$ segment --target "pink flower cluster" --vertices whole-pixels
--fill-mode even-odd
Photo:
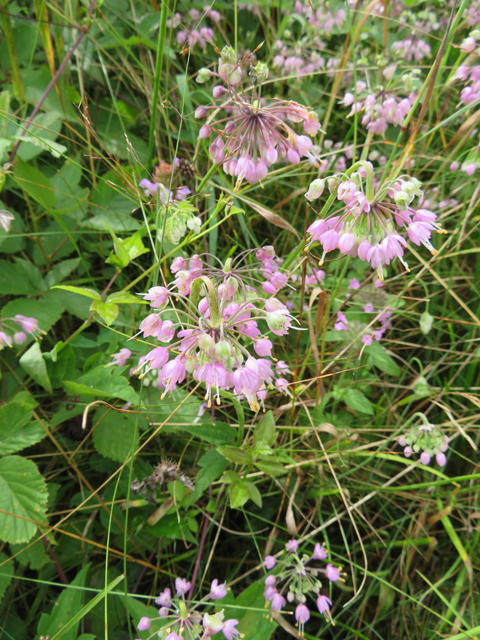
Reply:
[[[229,258],[223,265],[215,256],[204,255],[210,261],[216,260],[220,266],[210,264],[197,255],[187,260],[177,257],[170,266],[175,278],[169,289],[161,286],[151,288],[144,297],[156,311],[145,318],[139,326],[144,338],[151,337],[171,345],[157,347],[141,358],[135,373],[142,371],[141,378],[150,370],[158,370],[157,386],[166,392],[173,392],[189,373],[206,387],[206,399],[210,408],[214,394],[220,404],[220,390],[232,390],[236,396],[247,399],[252,410],[258,410],[266,397],[267,389],[276,389],[288,395],[288,381],[283,377],[288,370],[282,362],[272,363],[272,341],[259,330],[258,321],[264,321],[272,334],[282,336],[289,332],[293,319],[285,305],[275,297],[264,298],[253,285],[259,283],[267,294],[274,295],[287,284],[287,276],[280,268],[281,261],[276,257],[273,247],[264,247],[255,251],[245,251],[235,259]],[[171,296],[178,299],[184,308],[175,311],[182,320],[176,323],[162,317],[163,313],[172,311],[167,306]],[[251,343],[258,359],[245,348]],[[246,261],[254,255],[256,261],[249,265]],[[179,354],[170,361],[171,353]]]
[[[420,61],[425,57],[431,57],[431,47],[421,38],[412,37],[404,40],[394,42],[391,47],[393,52],[400,54],[405,61],[409,62],[413,60]]]
[[[187,43],[192,46],[198,43],[204,50],[208,43],[212,43],[214,36],[213,28],[205,25],[199,27],[199,25],[207,16],[212,22],[217,23],[221,20],[221,14],[217,11],[205,5],[202,13],[193,7],[184,18],[179,12],[175,13],[173,17],[167,19],[167,27],[178,29],[178,27],[182,27],[176,34],[177,43],[181,45]]]
[[[27,339],[27,334],[33,336],[36,340],[39,339],[44,332],[38,328],[38,320],[32,317],[27,317],[17,313],[13,318],[6,318],[2,320],[3,329],[7,329],[7,325],[10,321],[21,327],[22,331],[14,331],[13,334],[0,330],[0,350],[7,346],[11,348],[12,344],[21,345],[25,343]]]
[[[218,134],[209,147],[210,156],[215,164],[222,164],[225,173],[238,177],[236,189],[244,179],[251,184],[264,180],[268,174],[270,167],[282,159],[292,164],[299,164],[302,157],[307,157],[313,145],[310,137],[316,134],[320,128],[317,115],[314,111],[292,101],[274,100],[268,103],[260,96],[260,85],[268,76],[268,68],[261,62],[251,69],[250,75],[253,85],[252,91],[247,94],[242,85],[243,69],[234,50],[228,46],[223,48],[217,73],[201,69],[196,80],[202,83],[210,76],[218,77],[224,84],[218,84],[213,88],[214,105],[197,107],[195,114],[198,119],[205,118],[209,112],[213,112],[213,118],[220,107],[225,111],[225,116],[219,120],[209,120],[200,129],[199,138],[209,138],[213,131]],[[296,123],[302,122],[306,135],[297,135],[287,122]]]
[[[471,67],[467,65],[461,65],[455,70],[454,78],[466,82],[470,82],[470,84],[463,88],[460,95],[460,100],[464,105],[469,105],[477,101],[480,96],[480,66]]]
[[[426,209],[414,209],[411,205],[415,197],[422,195],[421,184],[416,178],[401,177],[394,182],[388,181],[375,192],[373,166],[369,161],[359,161],[352,169],[358,167],[357,171],[331,180],[333,191],[345,206],[323,219],[318,219],[307,228],[312,242],[320,242],[323,248],[322,265],[326,253],[338,248],[345,255],[350,255],[369,262],[373,268],[378,270],[378,278],[383,279],[382,267],[398,257],[408,271],[408,266],[403,257],[407,241],[399,231],[405,229],[409,240],[418,246],[423,243],[435,256],[436,252],[430,241],[432,232],[445,233],[436,219],[436,214]],[[393,201],[388,201],[387,196]]]
[[[364,112],[360,123],[364,126],[373,134],[384,134],[389,124],[396,126],[402,126],[413,105],[408,97],[401,99],[390,93],[383,90],[378,92],[376,95],[371,93],[364,98],[358,99],[364,91],[367,85],[362,81],[357,81],[357,101],[355,101],[355,96],[354,92],[347,92],[344,97],[339,103],[345,106],[351,106],[351,110],[348,117],[353,116],[355,112],[359,113]]]
[[[276,52],[273,61],[273,67],[279,69],[283,75],[289,75],[293,74],[296,76],[309,75],[325,67],[325,58],[316,51],[314,51],[306,56],[305,48],[296,44],[291,48],[281,40],[277,40],[274,45]]]
[[[333,583],[343,579],[340,569],[329,562],[324,569],[309,565],[313,561],[322,561],[328,559],[328,554],[324,546],[317,543],[311,556],[298,553],[299,542],[291,539],[286,545],[287,554],[280,560],[276,560],[273,556],[267,556],[264,561],[264,566],[269,571],[277,567],[275,575],[270,575],[266,577],[264,595],[267,605],[273,611],[280,611],[286,606],[287,601],[291,603],[295,601],[299,603],[296,608],[295,617],[301,633],[303,633],[304,624],[310,619],[310,611],[305,604],[307,595],[315,594],[318,611],[331,621],[330,608],[332,604],[331,600],[325,595],[319,594],[323,584],[318,580],[318,575],[322,574]],[[286,598],[282,595],[288,587]],[[278,587],[283,583],[283,587]]]
[[[446,465],[446,453],[448,449],[449,440],[448,436],[444,435],[440,428],[435,425],[431,424],[423,413],[416,413],[422,420],[422,425],[411,427],[408,432],[400,437],[398,442],[400,446],[404,447],[404,453],[405,457],[410,458],[413,453],[421,453],[420,458],[421,463],[425,465],[429,464],[434,455],[438,464],[442,467]]]
[[[168,620],[168,628],[165,640],[183,640],[184,636],[190,640],[203,640],[221,631],[226,640],[232,640],[241,633],[237,628],[238,620],[234,619],[224,620],[224,610],[212,614],[204,613],[203,618],[199,609],[201,605],[208,604],[208,600],[216,600],[226,597],[227,591],[225,584],[219,584],[216,578],[212,583],[210,593],[208,597],[198,602],[191,602],[184,597],[191,588],[191,583],[184,579],[176,578],[175,583],[176,596],[172,596],[171,590],[167,587],[155,600],[155,604],[160,607],[158,618],[141,617],[136,629],[142,632],[149,629],[153,621],[160,620]],[[152,638],[158,634],[154,633],[148,638]]]

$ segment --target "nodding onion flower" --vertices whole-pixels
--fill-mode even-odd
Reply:
[[[261,85],[268,78],[269,68],[263,63],[257,63],[255,67],[250,65],[250,77],[253,87],[252,92],[245,92],[242,83],[243,71],[242,67],[248,60],[237,61],[237,54],[231,47],[225,46],[222,50],[217,73],[206,69],[201,69],[197,77],[197,82],[204,83],[211,77],[215,77],[225,84],[217,84],[213,90],[213,97],[216,103],[211,105],[198,107],[194,115],[200,120],[212,112],[211,116],[201,128],[199,134],[200,138],[208,138],[214,131],[217,135],[209,148],[210,156],[215,164],[222,164],[225,173],[237,177],[236,191],[244,179],[251,184],[264,180],[271,166],[282,159],[292,164],[299,164],[302,157],[308,157],[313,146],[310,136],[316,135],[320,128],[317,114],[312,110],[295,102],[278,99],[267,101],[261,97]],[[303,129],[307,135],[298,135],[287,122],[296,123],[303,122]],[[216,120],[220,108],[224,110],[225,116]]]
[[[323,561],[328,559],[328,554],[324,545],[316,544],[312,555],[298,553],[299,542],[293,539],[286,543],[286,554],[279,560],[271,556],[267,556],[264,561],[264,567],[269,571],[275,568],[275,574],[268,575],[265,581],[265,587],[264,596],[266,600],[266,607],[270,607],[271,611],[281,611],[288,603],[298,602],[294,615],[301,634],[303,636],[304,626],[310,617],[310,612],[306,604],[308,595],[315,597],[319,612],[324,615],[326,619],[334,624],[330,613],[331,601],[327,596],[320,593],[322,585],[318,577],[323,575],[332,582],[343,581],[344,575],[339,568],[329,563],[324,567],[310,566],[311,561]]]
[[[435,256],[437,252],[430,241],[432,231],[442,234],[447,233],[436,220],[436,214],[426,209],[415,209],[412,205],[414,198],[422,195],[421,184],[417,179],[405,175],[393,180],[387,181],[376,189],[372,164],[367,161],[358,161],[346,172],[330,178],[328,184],[331,195],[324,208],[328,210],[336,199],[343,202],[344,206],[323,218],[317,219],[307,230],[310,235],[310,243],[318,242],[322,245],[323,254],[319,265],[323,264],[326,253],[338,248],[345,255],[350,255],[369,262],[378,273],[378,277],[383,280],[383,265],[389,265],[397,256],[408,272],[408,265],[403,257],[407,241],[402,232],[406,231],[407,238],[419,247],[421,243]],[[325,186],[325,180],[316,179],[311,185],[305,196],[308,200],[313,201],[321,196]]]
[[[206,388],[205,399],[210,409],[214,398],[220,405],[220,390],[231,390],[237,397],[246,398],[252,410],[256,411],[263,407],[268,389],[276,389],[285,394],[290,395],[284,362],[276,362],[272,355],[273,342],[259,329],[259,322],[265,322],[264,329],[277,336],[287,335],[294,319],[287,308],[275,295],[287,284],[288,274],[280,267],[283,261],[275,256],[274,247],[269,246],[251,251],[246,251],[233,258],[228,258],[223,264],[213,255],[193,256],[188,260],[176,257],[170,267],[176,278],[168,289],[161,286],[152,288],[143,296],[156,311],[141,321],[140,332],[145,337],[152,337],[169,346],[158,346],[141,358],[135,373],[141,372],[141,378],[150,370],[158,370],[157,385],[164,393],[173,392],[189,373]],[[162,313],[173,310],[168,304],[171,299],[175,299],[182,305],[175,310],[179,319],[178,324],[162,317]],[[257,358],[246,348],[252,346]],[[253,257],[253,263],[246,262]],[[172,360],[170,354],[177,354]]]
[[[161,640],[206,640],[211,636],[221,631],[227,640],[232,640],[236,637],[242,638],[245,636],[236,628],[239,620],[233,619],[224,620],[224,610],[209,614],[205,611],[202,618],[201,607],[208,605],[210,600],[220,599],[228,595],[224,584],[218,584],[218,579],[212,582],[210,593],[206,598],[194,602],[185,597],[192,585],[186,579],[177,577],[175,581],[175,590],[176,594],[172,596],[171,589],[167,587],[155,600],[155,604],[160,607],[158,617],[152,618],[146,616],[142,617],[137,625],[137,629],[141,632],[149,629],[153,622],[164,621],[164,624],[159,631],[149,636],[148,640],[155,637]]]

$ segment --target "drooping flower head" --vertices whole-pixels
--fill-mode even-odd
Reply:
[[[202,84],[210,77],[216,77],[223,83],[215,86],[213,90],[214,104],[197,108],[196,114],[197,118],[204,118],[211,111],[212,115],[200,129],[200,138],[208,138],[214,131],[217,135],[209,149],[211,158],[215,164],[222,164],[225,173],[237,177],[237,189],[243,180],[253,184],[266,178],[270,167],[282,159],[291,164],[298,164],[302,157],[308,157],[313,144],[310,137],[316,134],[320,128],[317,115],[314,111],[295,102],[276,99],[267,102],[261,95],[261,85],[268,77],[268,67],[263,63],[259,63],[254,67],[250,65],[251,91],[246,91],[243,86],[244,68],[251,62],[248,57],[239,61],[236,53],[231,47],[225,46],[222,50],[217,73],[201,69],[196,80]],[[302,122],[305,134],[297,134],[290,125]],[[213,119],[220,108],[225,111],[225,116],[217,121]]]
[[[310,612],[306,604],[308,596],[316,598],[318,611],[331,621],[330,610],[331,602],[328,597],[320,593],[322,586],[318,576],[323,575],[332,582],[343,580],[343,575],[339,568],[328,562],[325,568],[316,566],[314,562],[328,559],[328,555],[324,546],[317,543],[311,556],[298,553],[299,544],[297,540],[290,540],[285,547],[287,552],[281,559],[277,560],[271,556],[265,557],[264,566],[269,570],[275,568],[275,574],[268,575],[265,581],[265,587],[264,596],[266,600],[266,606],[270,607],[271,611],[280,611],[289,603],[297,602],[295,617],[301,634],[303,635],[304,626],[310,617]],[[283,596],[286,591],[286,598]]]
[[[404,454],[407,458],[411,457],[413,453],[420,453],[421,464],[428,465],[434,455],[438,464],[442,467],[446,464],[446,453],[448,449],[449,439],[438,426],[431,424],[423,413],[416,412],[412,417],[417,416],[421,417],[422,424],[411,427],[406,433],[399,438],[399,443],[404,449]]]
[[[259,323],[272,334],[282,336],[289,332],[293,319],[287,307],[275,296],[287,283],[288,275],[281,267],[283,261],[277,257],[271,245],[252,251],[247,251],[222,263],[213,255],[196,255],[189,259],[177,258],[173,261],[171,269],[176,277],[169,287],[156,286],[143,295],[157,311],[147,316],[140,324],[140,332],[146,337],[155,338],[168,346],[156,347],[143,357],[134,373],[141,372],[141,377],[158,370],[156,384],[165,394],[173,392],[189,373],[206,388],[205,400],[210,408],[214,397],[220,404],[220,391],[232,389],[237,396],[246,398],[252,410],[258,410],[263,403],[268,387],[289,395],[288,383],[280,369],[275,370],[272,360],[273,341],[262,335]],[[184,308],[175,308],[179,323],[162,319],[162,313],[169,309],[169,300],[174,297]],[[253,345],[255,356],[246,348]]]
[[[415,197],[422,195],[421,184],[417,179],[406,176],[386,182],[375,191],[373,165],[367,161],[359,161],[351,167],[347,173],[339,176],[332,185],[332,193],[345,205],[330,214],[326,218],[318,219],[308,228],[312,242],[319,241],[323,248],[322,264],[326,253],[338,248],[343,255],[350,255],[369,262],[378,273],[378,277],[383,280],[383,266],[388,264],[397,257],[408,271],[408,266],[403,257],[407,241],[403,234],[405,230],[409,240],[418,246],[422,243],[434,256],[437,252],[430,241],[431,232],[446,233],[436,219],[437,215],[427,209],[413,208],[412,203]]]
[[[167,587],[155,600],[155,604],[160,607],[158,618],[142,617],[137,626],[138,631],[144,631],[150,628],[152,622],[162,619],[165,623],[159,632],[155,632],[150,638],[157,637],[163,640],[205,640],[205,638],[222,632],[226,640],[231,640],[241,633],[236,628],[238,621],[234,619],[225,620],[224,610],[216,612],[210,609],[202,611],[206,606],[208,608],[210,599],[217,600],[226,596],[225,584],[219,585],[217,579],[212,582],[209,596],[198,601],[191,601],[187,595],[191,588],[191,583],[184,578],[177,577],[175,581],[175,595],[172,596],[171,590]]]

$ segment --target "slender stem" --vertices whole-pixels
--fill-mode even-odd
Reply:
[[[154,138],[156,126],[156,114],[158,102],[161,76],[164,54],[165,39],[168,10],[168,0],[162,0],[159,30],[156,57],[156,66],[152,101],[150,125],[149,140],[148,166],[151,168],[153,156],[154,142]]]

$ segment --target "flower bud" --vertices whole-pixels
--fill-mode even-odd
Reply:
[[[237,56],[235,50],[231,47],[227,45],[225,45],[222,50],[221,53],[221,63],[224,64],[236,64],[237,60]]]
[[[196,83],[202,84],[206,82],[210,79],[211,74],[210,70],[205,68],[201,68],[198,72],[196,79]]]
[[[325,186],[325,179],[315,179],[310,185],[308,190],[305,195],[305,198],[310,201],[310,202],[319,198],[322,194],[324,190]]]
[[[220,340],[215,346],[215,356],[224,363],[231,357],[231,347],[229,343],[225,340]]]

